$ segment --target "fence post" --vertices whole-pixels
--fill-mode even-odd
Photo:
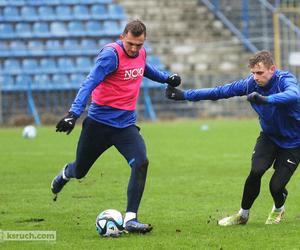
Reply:
[[[242,5],[242,11],[243,27],[242,32],[244,36],[248,39],[249,39],[249,4],[248,0],[243,0]]]
[[[276,64],[278,68],[281,68],[281,56],[280,39],[281,41],[280,32],[280,23],[278,10],[275,10],[273,13],[273,20],[274,38],[274,56]]]
[[[28,82],[27,94],[28,106],[30,114],[33,116],[34,120],[36,125],[41,125],[40,119],[37,111],[36,108],[32,94],[31,84],[32,83]]]

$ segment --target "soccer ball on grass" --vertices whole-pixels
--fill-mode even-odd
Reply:
[[[22,132],[22,136],[27,139],[31,139],[36,137],[37,135],[37,131],[35,127],[31,125],[27,125],[29,126],[25,126]]]
[[[123,231],[123,219],[122,214],[118,211],[114,209],[107,209],[99,214],[96,219],[96,229],[98,233],[100,236],[111,237],[116,237],[120,236]]]

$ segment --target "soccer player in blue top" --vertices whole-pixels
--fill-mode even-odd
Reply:
[[[237,214],[222,219],[218,221],[218,225],[225,226],[243,224],[247,224],[250,209],[258,196],[260,191],[261,179],[265,172],[273,165],[274,171],[269,184],[270,191],[274,201],[273,207],[266,221],[266,224],[278,224],[281,220],[284,213],[284,206],[288,193],[286,186],[298,166],[300,159],[300,89],[297,80],[291,73],[277,69],[274,63],[273,57],[269,51],[260,51],[249,59],[249,66],[251,73],[246,79],[239,80],[225,85],[212,88],[197,89],[184,91],[169,86],[166,90],[166,97],[170,99],[177,100],[199,101],[200,100],[215,100],[237,96],[242,96],[247,95],[247,99],[250,103],[252,107],[258,114],[261,127],[261,132],[257,139],[252,156],[252,161],[250,173],[245,181],[241,205],[241,208]]]
[[[181,78],[176,74],[171,75],[166,72],[160,71],[146,62],[146,52],[143,46],[146,36],[146,27],[141,21],[135,20],[128,23],[118,41],[106,45],[100,52],[94,66],[80,88],[68,114],[57,123],[56,131],[70,133],[74,127],[76,120],[83,112],[90,96],[92,101],[88,111],[88,115],[83,122],[82,130],[77,147],[76,157],[75,161],[68,163],[58,175],[52,181],[51,188],[56,200],[57,195],[71,178],[80,179],[84,177],[100,155],[109,148],[113,146],[123,155],[131,169],[127,192],[127,207],[124,222],[124,228],[129,232],[146,233],[152,231],[152,225],[141,223],[137,220],[137,213],[143,193],[147,175],[148,161],[145,143],[136,124],[136,105],[140,87],[143,77],[175,87],[181,83]]]

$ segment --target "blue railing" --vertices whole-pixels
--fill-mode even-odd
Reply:
[[[299,5],[290,8],[290,1],[278,0],[229,0],[199,0],[199,2],[203,4],[217,16],[224,24],[244,45],[249,51],[254,52],[258,50],[269,50],[273,52],[278,66],[285,70],[289,70],[295,74],[300,79],[300,63],[295,65],[295,58],[291,63],[291,58],[299,57],[300,53],[300,28],[298,25],[300,22]],[[289,5],[288,11],[292,12],[294,14],[291,18],[288,13],[284,13],[285,4]]]

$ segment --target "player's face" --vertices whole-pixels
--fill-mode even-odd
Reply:
[[[276,69],[275,65],[273,65],[270,67],[265,66],[262,62],[258,62],[252,69],[251,67],[251,72],[253,75],[254,79],[258,85],[262,87],[267,85],[267,84],[272,77]]]
[[[137,37],[133,36],[131,32],[129,32],[125,35],[121,35],[120,38],[123,42],[123,44],[126,54],[130,57],[135,57],[138,55],[139,51],[143,46],[145,39],[145,38],[144,34],[141,35]]]

